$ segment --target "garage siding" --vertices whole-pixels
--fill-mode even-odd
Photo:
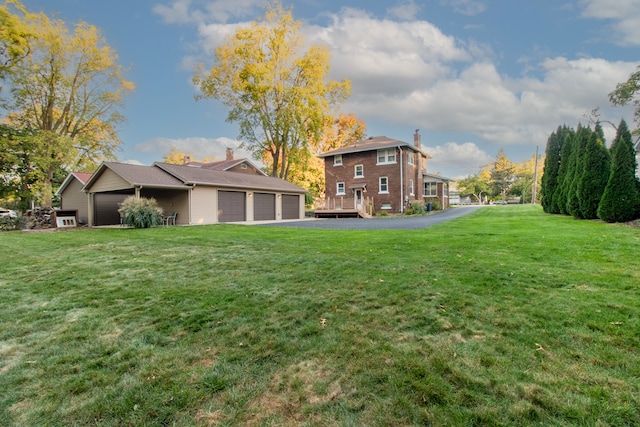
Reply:
[[[282,195],[282,219],[300,219],[300,195]]]
[[[258,221],[267,220],[276,220],[276,207],[275,203],[276,201],[275,194],[263,193],[254,193],[254,220]]]
[[[246,221],[246,193],[237,191],[218,191],[218,222],[233,222]]]

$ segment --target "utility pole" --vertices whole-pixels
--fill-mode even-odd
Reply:
[[[537,191],[538,163],[538,146],[536,146],[535,164],[534,169],[534,176],[532,194],[532,202],[530,203],[535,204],[536,202]]]

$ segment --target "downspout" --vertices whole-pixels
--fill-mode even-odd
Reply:
[[[404,186],[403,165],[403,155],[402,157],[403,151],[402,149],[399,145],[398,148],[400,152],[400,178],[401,202],[400,207],[401,205],[400,213],[404,213]]]

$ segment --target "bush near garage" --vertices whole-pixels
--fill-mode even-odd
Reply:
[[[134,228],[148,228],[160,225],[162,224],[162,220],[163,210],[157,205],[157,201],[153,198],[138,198],[134,196],[130,196],[123,201],[120,206],[119,212],[122,218],[123,225],[127,225]]]

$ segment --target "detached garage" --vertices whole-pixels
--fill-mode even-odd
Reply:
[[[208,224],[228,222],[260,221],[304,218],[304,197],[306,190],[286,181],[259,173],[252,174],[215,170],[189,165],[178,165],[162,163],[155,163],[151,166],[143,166],[104,161],[81,190],[88,195],[89,225],[108,225],[120,223],[119,204],[128,196],[133,195],[137,197],[154,197],[166,214],[177,212],[176,224]]]

